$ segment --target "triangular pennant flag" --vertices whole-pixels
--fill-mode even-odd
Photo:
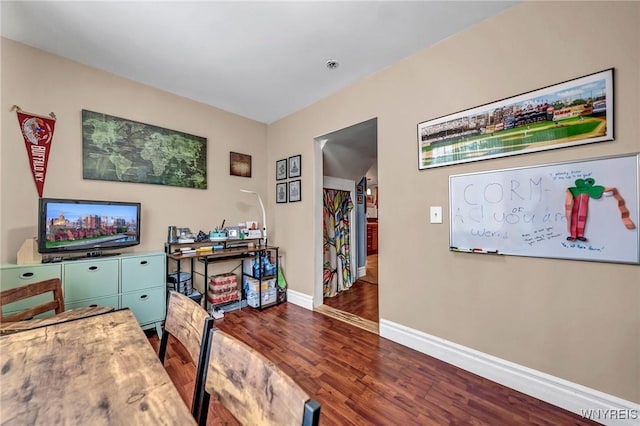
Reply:
[[[50,117],[41,116],[23,112],[18,108],[16,108],[20,127],[25,143],[31,169],[38,193],[39,197],[42,197],[50,149],[56,121],[54,116]]]

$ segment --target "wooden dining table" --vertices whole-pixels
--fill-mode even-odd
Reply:
[[[124,309],[89,317],[50,325],[0,336],[0,424],[19,425],[195,425],[195,421],[131,311]]]

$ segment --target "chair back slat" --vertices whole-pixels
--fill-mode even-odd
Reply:
[[[163,333],[161,339],[158,354],[160,361],[164,363],[169,336],[178,340],[187,351],[196,366],[196,375],[191,410],[194,418],[198,418],[202,401],[201,395],[206,364],[206,350],[208,346],[209,331],[212,329],[214,320],[205,309],[188,297],[175,291],[170,291]]]
[[[292,425],[299,426],[303,424],[305,404],[310,398],[298,384],[271,361],[243,342],[218,329],[213,329],[209,339],[210,351],[204,390],[219,399],[223,406],[242,424],[279,425],[277,426]],[[204,414],[207,406],[203,404],[202,410]]]
[[[20,312],[5,316],[4,311],[0,318],[0,322],[12,322],[24,320],[53,310],[57,314],[64,312],[64,304],[61,280],[58,278],[54,278],[9,289],[0,292],[0,306],[3,307],[11,303],[49,292],[53,293],[53,300],[24,310]]]
[[[197,365],[200,355],[203,337],[203,325],[210,316],[207,311],[198,304],[188,297],[180,293],[172,291],[170,294],[167,309],[167,314],[164,328],[169,334],[178,339],[188,352],[193,362]]]

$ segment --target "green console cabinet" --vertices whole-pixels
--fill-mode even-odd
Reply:
[[[117,309],[130,308],[144,329],[155,327],[160,335],[160,326],[165,317],[166,301],[166,287],[164,274],[166,270],[166,255],[162,252],[124,254],[114,256],[87,258],[63,261],[59,263],[24,265],[3,265],[0,269],[0,289],[7,289],[46,279],[58,277],[62,279],[64,297],[66,309],[90,306],[112,306]],[[29,306],[17,306],[23,302],[16,302],[16,306],[9,306],[6,313],[24,308]],[[31,299],[26,303],[35,304],[39,301]],[[47,296],[39,296],[45,300]]]
[[[56,264],[18,265],[2,265],[0,272],[0,290],[6,290],[44,280],[55,278],[62,278],[62,264]],[[42,294],[26,300],[21,300],[7,305],[3,308],[5,315],[21,311],[35,305],[42,304],[51,299],[51,296],[47,294]],[[37,317],[48,316],[44,314]]]
[[[166,281],[165,276],[166,266],[166,257],[163,252],[150,255],[131,256],[121,259],[121,304],[131,309],[140,323],[143,325],[155,323],[159,329],[160,322],[164,320],[166,299]]]

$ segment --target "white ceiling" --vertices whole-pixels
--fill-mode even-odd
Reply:
[[[267,124],[293,113],[407,57],[514,5],[514,1],[170,1],[0,1],[1,31],[3,36],[88,65]],[[330,170],[332,176],[355,179],[372,166],[375,175],[377,133],[374,119],[325,136],[325,171]],[[339,66],[332,70],[325,67],[328,60],[339,61]]]
[[[268,124],[307,106],[353,83],[513,5],[512,1],[231,1],[1,1],[1,31],[3,36],[92,66]],[[337,69],[329,70],[325,65],[329,59],[341,63]]]

